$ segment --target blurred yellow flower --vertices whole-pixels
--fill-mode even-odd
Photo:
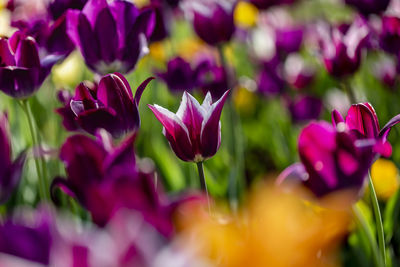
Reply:
[[[214,212],[212,216],[207,216],[202,208],[185,207],[181,214],[179,228],[184,240],[195,240],[200,256],[211,261],[215,266],[226,267],[241,267],[245,266],[258,267],[270,266],[279,267],[294,267],[299,266],[327,267],[340,266],[338,250],[341,241],[349,231],[350,215],[350,210],[329,209],[320,207],[316,208],[312,203],[303,201],[297,194],[290,194],[272,186],[268,186],[260,188],[250,196],[249,203],[238,216],[221,215]]]
[[[166,52],[165,50],[165,46],[163,42],[155,42],[149,45],[150,52],[150,57],[156,61],[163,62],[165,62],[167,58]]]
[[[136,6],[140,8],[146,6],[150,4],[150,0],[131,0],[131,2],[133,2]]]
[[[258,16],[258,10],[255,6],[250,3],[242,1],[240,1],[237,5],[234,12],[234,20],[236,25],[243,28],[248,28],[252,27],[256,24]]]
[[[399,186],[398,174],[398,170],[396,166],[392,161],[385,159],[380,158],[372,165],[371,170],[371,175],[372,179],[378,198],[382,200],[387,200],[398,190]]]
[[[256,98],[255,94],[243,86],[239,86],[234,92],[234,101],[236,108],[242,112],[247,113],[251,113],[255,110],[256,106],[254,104],[256,100],[255,98]]]
[[[79,53],[75,51],[67,58],[60,64],[53,67],[52,73],[52,77],[54,84],[58,87],[68,87],[73,88],[81,82],[83,77],[84,67],[83,61]]]

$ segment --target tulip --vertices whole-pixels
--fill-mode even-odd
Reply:
[[[350,25],[344,25],[330,29],[322,27],[318,29],[321,40],[322,57],[326,70],[333,76],[340,78],[353,74],[358,70],[361,62],[362,50],[366,43],[369,32],[368,27],[364,24],[357,21]]]
[[[221,133],[220,118],[223,106],[228,95],[229,91],[226,91],[224,95],[217,101],[213,104],[210,92],[207,94],[202,105],[192,96],[188,93],[184,91],[181,104],[176,114],[158,105],[148,105],[156,117],[164,127],[163,132],[175,154],[183,161],[202,162],[216,154],[220,146],[221,138]]]
[[[258,77],[258,91],[263,94],[267,96],[271,96],[276,95],[282,93],[285,88],[286,83],[280,73],[282,67],[279,58],[275,57],[269,61],[264,63]]]
[[[76,117],[73,111],[71,110],[70,103],[73,97],[69,91],[67,90],[60,90],[57,94],[58,99],[63,105],[63,107],[58,108],[54,111],[57,112],[62,118],[62,123],[65,129],[69,131],[75,131],[80,130],[80,126],[79,125],[75,119]]]
[[[284,66],[285,80],[292,86],[297,89],[302,89],[307,87],[313,81],[315,74],[315,69],[305,63],[303,59],[298,55],[291,55],[287,57]]]
[[[55,20],[63,15],[66,11],[71,9],[82,10],[85,5],[87,2],[87,0],[53,0],[47,7],[49,12],[54,20]]]
[[[192,5],[185,8],[192,14],[193,26],[196,33],[203,41],[212,46],[221,44],[230,40],[235,30],[234,19],[234,12],[235,4],[228,0],[216,1],[218,0],[203,0],[197,2],[193,1]]]
[[[397,71],[396,61],[389,58],[385,58],[381,60],[375,63],[376,64],[372,67],[372,71],[375,77],[381,82],[387,86],[391,88],[393,88],[396,83]]]
[[[38,48],[35,40],[31,37],[27,36],[18,30],[10,39],[0,38],[0,90],[12,97],[17,98],[26,98],[33,94],[41,85],[58,59],[57,57],[50,56],[43,59],[40,58]]]
[[[286,180],[295,177],[299,180],[318,197],[322,197],[331,193],[346,189],[354,191],[352,202],[360,197],[360,192],[363,187],[368,170],[372,162],[373,155],[371,146],[358,144],[355,137],[341,126],[340,132],[326,122],[312,122],[301,131],[299,138],[298,145],[299,153],[302,164],[296,164],[289,167],[284,171],[278,179],[278,184]]]
[[[34,222],[30,221],[24,222],[20,220],[16,222],[10,219],[0,224],[0,253],[2,254],[0,257],[0,265],[5,266],[33,266],[39,264],[42,266],[48,265],[50,261],[50,255],[52,244],[52,238],[51,227],[49,219],[42,214],[35,214],[34,218]],[[30,261],[30,265],[25,261],[24,263],[20,260],[14,265],[3,263],[4,254],[7,254]]]
[[[228,76],[227,71],[224,66],[217,65],[216,61],[212,58],[204,57],[200,59],[195,68],[196,76],[196,80],[197,86],[205,93],[210,92],[212,97],[218,99],[222,97],[228,87]]]
[[[98,87],[92,90],[82,82],[76,89],[76,93],[70,103],[70,107],[76,117],[77,122],[81,128],[91,134],[94,134],[97,129],[103,128],[116,137],[130,131],[136,131],[140,126],[140,120],[138,108],[139,102],[142,94],[147,85],[153,78],[146,79],[137,89],[134,98],[128,82],[123,75],[117,73],[109,74],[101,78]]]
[[[399,17],[391,16],[383,16],[382,18],[382,22],[381,31],[379,37],[380,47],[387,52],[392,54],[397,55],[400,48],[400,19]]]
[[[8,120],[6,114],[0,114],[0,157],[1,161],[0,170],[0,204],[2,204],[8,200],[11,195],[18,185],[21,177],[26,156],[25,152],[21,152],[19,156],[13,161],[11,155],[11,144],[9,130]]]
[[[133,147],[135,136],[129,136],[120,143],[116,148],[111,141],[111,137],[103,130],[97,132],[97,140],[83,135],[74,135],[68,138],[61,148],[60,157],[66,166],[67,179],[61,178],[56,178],[51,185],[52,197],[56,203],[55,188],[59,188],[64,192],[77,199],[91,214],[93,221],[100,226],[105,226],[110,219],[121,209],[128,209],[135,210],[141,213],[145,221],[151,224],[161,233],[166,236],[171,236],[173,229],[171,218],[174,206],[172,202],[162,202],[162,191],[157,191],[153,182],[154,178],[151,172],[141,170],[136,162],[136,157]]]
[[[321,113],[322,109],[322,102],[319,98],[311,96],[299,96],[293,100],[289,100],[288,107],[289,110],[291,114],[292,120],[296,122],[306,121],[314,119],[318,119]]]
[[[82,54],[88,67],[97,73],[104,74],[116,71],[124,73],[130,72],[135,66],[137,62],[148,50],[147,45],[147,41],[154,29],[154,14],[152,10],[145,10],[140,13],[131,2],[118,0],[109,3],[105,0],[89,0],[82,11],[72,10],[67,11],[67,31],[69,35]]]
[[[355,8],[363,15],[378,14],[386,10],[390,2],[390,0],[345,0],[346,4],[354,7]]]
[[[195,87],[196,83],[196,74],[190,65],[190,63],[186,62],[183,58],[179,57],[175,57],[168,62],[167,67],[167,71],[162,73],[158,73],[158,76],[166,83],[168,87],[171,91],[176,92],[187,90],[191,90]]]
[[[368,139],[374,141],[374,152],[382,155],[386,157],[390,156],[392,152],[391,144],[387,141],[387,137],[390,131],[393,126],[400,122],[400,115],[393,117],[381,130],[380,128],[377,116],[371,104],[367,103],[360,103],[358,104],[353,104],[348,111],[346,119],[344,120],[340,113],[336,109],[332,113],[332,122],[334,126],[344,123],[347,127],[354,135],[357,139],[362,140]]]

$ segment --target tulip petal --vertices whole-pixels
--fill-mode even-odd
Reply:
[[[134,168],[135,165],[136,167],[136,158],[134,150],[134,142],[136,138],[136,134],[131,134],[128,138],[124,139],[123,143],[116,148],[111,154],[109,154],[105,160],[104,165],[104,169],[107,170],[113,167],[113,166],[117,166],[121,167],[121,166],[129,168]]]
[[[78,45],[85,60],[88,65],[93,68],[95,64],[99,61],[100,49],[100,45],[96,35],[92,29],[88,20],[81,12],[78,17],[77,30],[79,41]]]
[[[4,114],[0,114],[0,184],[2,183],[1,179],[5,176],[8,169],[11,164],[11,148],[9,132],[9,126],[7,116]]]
[[[187,127],[183,123],[175,114],[164,108],[160,106],[156,105],[148,105],[151,110],[152,110],[156,117],[161,123],[165,127],[163,132],[170,144],[176,155],[180,158],[185,161],[193,160],[195,155],[192,149],[192,145]]]
[[[138,88],[136,89],[135,98],[134,96],[134,101],[136,104],[136,106],[138,106],[143,92],[146,88],[150,81],[151,81],[156,78],[152,77],[149,77],[151,78],[148,78],[140,84]]]
[[[118,27],[118,36],[119,40],[120,48],[125,44],[126,37],[132,28],[139,14],[139,10],[131,2],[125,1],[114,1],[109,3],[109,7]]]
[[[202,123],[201,132],[201,136],[200,140],[201,144],[202,156],[206,158],[212,156],[216,153],[219,148],[221,135],[220,130],[220,118],[222,109],[230,91],[231,90],[227,90],[221,98],[211,106],[211,107],[207,112]]]
[[[355,104],[350,107],[346,120],[346,124],[350,130],[355,130],[367,138],[377,138],[379,130],[379,126],[377,123],[376,115],[371,111],[369,107],[364,104]]]
[[[17,48],[15,55],[15,59],[17,67],[32,68],[40,68],[41,64],[40,65],[40,60],[38,52],[38,48],[36,44],[36,41],[31,37],[27,37],[27,38],[20,41]]]
[[[391,119],[386,124],[381,130],[379,134],[379,136],[383,138],[383,140],[386,140],[387,136],[391,129],[391,127],[392,127],[400,122],[400,114],[398,115],[397,115]]]
[[[337,110],[333,110],[332,113],[331,118],[332,116],[332,123],[334,127],[337,127],[339,123],[344,123],[344,120],[342,116]]]
[[[10,49],[9,42],[6,40],[8,39],[0,38],[0,66],[13,66],[16,64],[13,56]]]
[[[122,124],[120,119],[116,116],[114,111],[104,107],[99,109],[88,110],[83,112],[78,115],[77,120],[78,123],[82,129],[91,134],[94,135],[98,129],[103,128],[109,132],[115,137],[117,137],[124,133],[125,129]]]
[[[5,172],[0,182],[0,204],[3,203],[8,200],[11,195],[14,191],[17,188],[22,176],[23,168],[26,158],[26,151],[22,151],[15,160],[12,164],[8,165],[8,169],[6,174]]]
[[[108,0],[89,0],[84,7],[82,11],[82,12],[87,18],[90,23],[91,27],[94,28],[96,23],[96,20],[101,11],[108,6],[107,1]]]
[[[101,10],[96,19],[94,30],[96,36],[99,42],[100,52],[101,58],[107,63],[112,63],[116,58],[116,54],[119,45],[118,41],[117,26],[115,21],[108,7]]]

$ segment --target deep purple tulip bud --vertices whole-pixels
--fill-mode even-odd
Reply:
[[[308,120],[318,119],[321,113],[322,109],[322,102],[319,98],[311,96],[300,96],[293,100],[289,100],[288,107],[289,110],[293,121],[297,122],[310,121]]]
[[[212,98],[217,99],[221,98],[224,93],[229,86],[228,81],[228,76],[227,71],[224,66],[218,65],[214,58],[205,57],[200,60],[195,68],[196,82],[197,86],[202,90],[205,95],[210,91]]]
[[[250,0],[248,1],[257,7],[257,8],[262,10],[267,9],[273,6],[285,4],[291,4],[295,2],[297,0]]]
[[[217,101],[213,104],[210,92],[207,94],[202,105],[192,96],[186,92],[183,95],[181,104],[176,114],[158,105],[149,105],[149,107],[164,127],[163,132],[167,139],[172,149],[181,160],[186,161],[201,162],[215,155],[219,148],[221,141],[221,133],[220,118],[223,106],[228,95],[229,91],[226,91],[224,95]]]
[[[339,27],[335,27],[330,29],[326,27],[319,28],[319,32],[321,40],[322,57],[326,70],[332,75],[339,78],[355,73],[358,69],[361,63],[362,50],[366,43],[369,32],[368,26],[358,21],[356,21],[351,25],[342,25]]]
[[[372,162],[373,155],[371,146],[366,145],[358,146],[355,137],[345,130],[345,125],[338,131],[328,123],[324,122],[313,122],[304,128],[300,134],[298,144],[299,153],[302,165],[296,164],[286,169],[278,179],[278,183],[281,183],[287,179],[293,179],[294,176],[298,179],[318,197],[322,197],[330,193],[336,192],[340,190],[353,190],[354,192],[352,201],[356,201],[361,195],[360,193],[363,187],[366,176]]]
[[[0,204],[1,204],[7,201],[20,182],[21,177],[26,156],[25,152],[21,152],[21,154],[12,162],[12,154],[10,137],[9,130],[8,120],[6,114],[0,114],[0,173]]]
[[[354,7],[355,8],[363,15],[378,14],[386,10],[390,2],[390,0],[345,0],[346,4]]]
[[[257,83],[258,85],[258,91],[263,94],[267,96],[274,96],[282,93],[284,89],[286,84],[282,76],[281,70],[282,68],[280,61],[277,56],[268,62],[265,62],[259,74]]]
[[[26,98],[33,94],[41,85],[50,72],[51,68],[56,62],[58,58],[50,56],[43,59],[40,59],[37,45],[34,39],[18,31],[9,39],[4,38],[0,38],[0,90],[12,97],[19,98]]]
[[[400,19],[399,17],[389,16],[383,16],[382,19],[382,24],[380,36],[379,41],[380,39],[380,45],[382,49],[389,53],[391,53],[395,55],[399,55],[400,45]]]
[[[82,54],[88,67],[97,73],[104,74],[117,71],[123,73],[128,73],[134,68],[137,62],[142,56],[148,52],[147,42],[154,28],[155,22],[154,12],[150,10],[139,11],[131,2],[127,1],[117,0],[109,3],[105,0],[89,0],[83,9],[83,11],[69,10],[67,14],[67,31],[69,35]]]
[[[104,128],[114,136],[117,137],[125,133],[132,131],[136,131],[140,125],[140,120],[138,106],[141,96],[147,85],[154,78],[148,78],[138,87],[134,97],[128,82],[122,74],[114,73],[102,77],[97,88],[92,90],[82,83],[77,87],[75,95],[70,102],[70,108],[75,115],[78,125],[88,133],[95,134],[96,130],[100,128]]]
[[[196,83],[196,74],[192,68],[190,64],[180,57],[175,57],[168,62],[167,67],[167,71],[163,73],[159,73],[157,74],[167,85],[170,90],[174,92],[178,92],[187,90],[191,90],[195,87]]]
[[[390,131],[393,126],[400,122],[400,115],[393,117],[381,130],[380,128],[377,116],[372,106],[368,103],[362,103],[358,104],[353,104],[348,111],[345,121],[339,112],[335,110],[332,113],[332,120],[334,127],[343,122],[344,122],[347,127],[354,135],[358,140],[369,140],[373,142],[374,146],[373,145],[374,152],[381,154],[382,156],[389,157],[392,152],[391,144],[387,141],[387,137]]]
[[[233,1],[225,0],[204,0],[200,1],[193,1],[187,8],[192,14],[193,26],[196,33],[203,41],[210,45],[217,45],[230,40],[235,30],[234,20],[233,16],[235,5]]]

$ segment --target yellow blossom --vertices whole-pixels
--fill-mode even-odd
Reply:
[[[244,28],[248,28],[252,27],[256,24],[258,16],[258,10],[255,6],[250,3],[244,1],[240,1],[237,5],[234,12],[234,17],[235,23],[236,25]]]
[[[372,165],[371,170],[371,175],[372,179],[378,198],[382,200],[387,200],[396,192],[399,187],[398,170],[396,166],[392,161],[385,159],[380,158]]]

